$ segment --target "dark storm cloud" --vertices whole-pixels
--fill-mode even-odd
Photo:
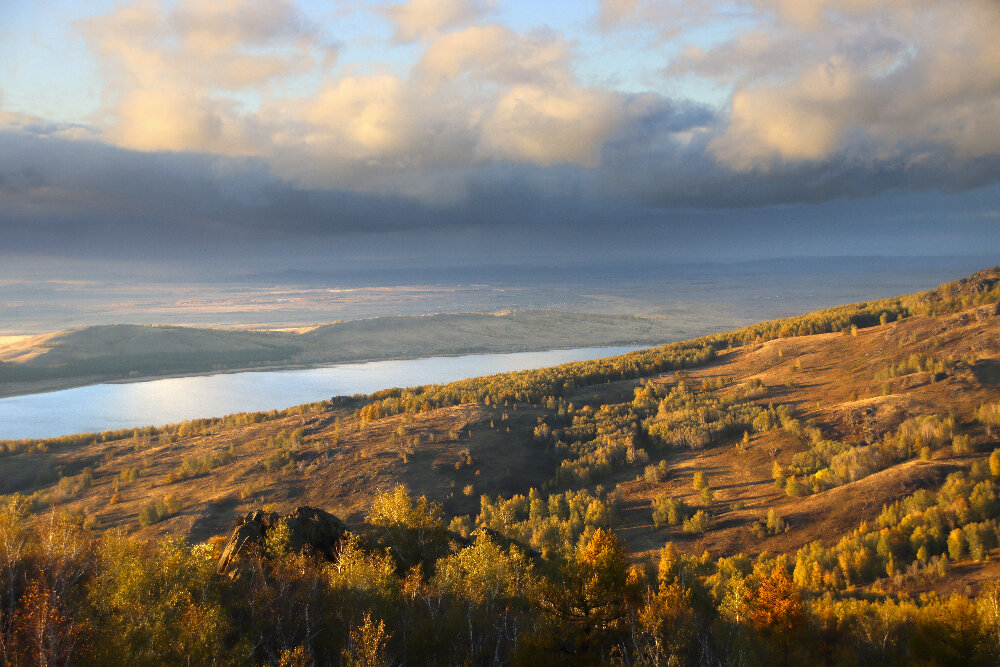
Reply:
[[[268,175],[266,165],[257,159],[229,158],[181,153],[138,153],[94,142],[64,140],[21,132],[0,132],[0,224],[27,232],[81,225],[96,235],[115,230],[143,236],[148,234],[181,242],[222,235],[230,232],[263,236],[341,231],[361,227],[375,230],[399,225],[414,212],[412,203],[389,197],[374,198],[355,193],[299,190]],[[180,240],[175,234],[179,229],[192,236]],[[418,206],[415,226],[427,222],[420,219]]]
[[[625,199],[659,207],[752,207],[786,203],[816,203],[842,198],[865,198],[896,190],[959,192],[1000,182],[1000,155],[961,157],[953,151],[928,142],[914,142],[883,154],[862,137],[822,160],[791,162],[778,161],[752,169],[734,170],[720,164],[711,151],[711,144],[727,130],[726,117],[703,105],[674,102],[650,95],[641,95],[631,101],[629,119],[607,143],[602,156],[603,167],[589,176],[608,198]]]
[[[908,153],[881,160],[867,159],[846,151],[821,162],[777,166],[769,170],[732,171],[715,163],[706,148],[723,123],[709,108],[643,95],[629,101],[627,119],[605,145],[600,168],[491,163],[463,170],[459,178],[461,197],[438,205],[391,194],[297,187],[274,176],[263,159],[176,153],[145,153],[118,148],[94,141],[60,138],[67,128],[38,126],[0,133],[0,226],[10,251],[17,247],[69,252],[86,246],[103,251],[181,248],[202,243],[322,237],[346,233],[419,233],[436,228],[531,226],[541,229],[594,229],[614,220],[621,224],[674,224],[677,209],[740,208],[867,197],[904,190],[962,191],[998,182],[1000,159],[991,156],[958,161],[917,145]],[[427,167],[421,178],[457,178],[448,169]]]

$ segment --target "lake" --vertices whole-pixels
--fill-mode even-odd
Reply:
[[[502,372],[530,369],[623,354],[637,347],[599,347],[502,354],[480,354],[347,364],[296,370],[256,371],[173,378],[127,383],[107,383],[50,392],[0,399],[0,439],[47,438],[70,434],[169,424],[191,419],[285,408],[338,396],[373,392],[381,389],[443,383]]]

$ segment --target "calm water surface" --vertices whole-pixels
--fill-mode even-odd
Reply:
[[[52,392],[0,399],[0,439],[44,438],[82,432],[90,432],[174,423],[190,419],[283,408],[338,396],[372,392],[389,387],[442,383],[501,372],[545,367],[572,361],[588,360],[621,354],[637,347],[600,347],[504,354],[485,354],[348,364],[300,370],[246,372],[154,380],[145,382],[100,384]]]

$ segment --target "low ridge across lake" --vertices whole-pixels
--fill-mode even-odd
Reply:
[[[442,383],[489,374],[535,368],[618,355],[637,347],[595,347],[503,354],[481,354],[348,364],[299,370],[259,371],[160,379],[142,382],[100,384],[58,391],[0,399],[0,439],[45,438],[84,432],[93,432],[164,424],[233,413],[283,409],[298,404],[328,399],[333,396],[368,393],[387,388]]]

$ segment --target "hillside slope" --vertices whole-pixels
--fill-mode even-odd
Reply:
[[[81,513],[96,527],[122,527],[143,535],[180,534],[198,540],[224,533],[235,517],[264,503],[283,508],[305,503],[327,507],[356,523],[364,517],[375,492],[403,482],[414,493],[442,502],[448,516],[475,518],[484,505],[536,489],[544,495],[580,488],[605,502],[617,518],[608,519],[636,557],[651,556],[669,539],[693,554],[706,550],[714,556],[771,551],[791,553],[816,539],[835,540],[879,516],[884,505],[922,488],[936,489],[950,472],[967,470],[999,444],[981,406],[1000,405],[1000,317],[994,302],[965,306],[964,297],[991,293],[997,270],[954,288],[949,309],[931,295],[918,300],[953,312],[909,317],[838,333],[749,340],[742,345],[719,347],[703,363],[688,355],[687,371],[644,371],[635,354],[605,363],[585,362],[543,371],[504,375],[413,392],[384,392],[369,399],[343,399],[270,414],[245,415],[183,424],[176,427],[45,442],[9,443],[0,493],[30,494],[39,508],[51,504]],[[654,526],[652,504],[669,498],[712,515],[711,529],[687,532],[680,526]],[[175,512],[155,525],[139,525],[140,509],[169,497]],[[707,350],[705,339],[662,348],[660,366],[669,366],[681,351]],[[773,509],[788,527],[770,536],[753,532]],[[691,483],[698,471],[706,476],[713,496],[705,501]],[[498,526],[520,539],[531,534],[529,524]],[[773,479],[776,465],[791,482],[779,489]]]
[[[144,651],[149,664],[215,661],[226,664],[859,664],[995,665],[1000,656],[1000,267],[923,294],[843,307],[599,360],[320,402],[280,412],[231,415],[165,427],[1,443],[0,570],[8,613],[0,622],[7,644],[33,656],[56,647],[82,663],[109,664]],[[319,506],[346,520],[348,534],[339,520],[303,505]]]

